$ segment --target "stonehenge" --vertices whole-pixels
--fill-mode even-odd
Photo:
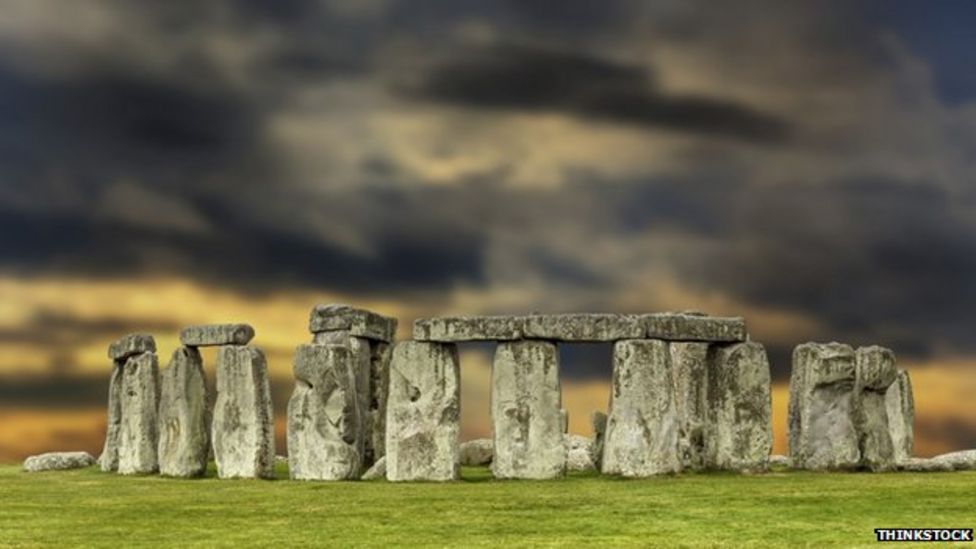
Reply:
[[[929,461],[912,458],[914,400],[908,372],[897,369],[894,352],[878,346],[856,348],[840,343],[804,343],[793,350],[788,416],[789,456],[772,456],[771,369],[764,345],[750,340],[743,318],[709,316],[694,312],[639,314],[578,313],[416,318],[410,340],[396,342],[397,319],[340,303],[313,306],[309,318],[310,341],[295,348],[292,366],[295,385],[286,409],[287,465],[292,480],[337,481],[385,477],[389,481],[451,481],[459,478],[461,465],[487,465],[498,479],[555,479],[570,471],[641,477],[709,470],[764,472],[772,465],[814,470],[921,471],[968,468],[970,455]],[[265,353],[251,344],[256,331],[244,323],[187,326],[179,334],[180,345],[161,372],[152,335],[132,333],[112,343],[105,446],[97,462],[102,471],[190,478],[204,476],[211,451],[220,478],[273,478],[276,459],[270,381]],[[593,342],[612,344],[612,379],[607,411],[592,413],[593,438],[568,433],[561,392],[559,344]],[[494,342],[490,393],[491,438],[459,444],[461,367],[457,345],[469,342]],[[215,400],[209,398],[199,346],[217,347]],[[40,469],[63,466],[53,457]]]
[[[788,418],[790,459],[793,467],[818,470],[864,469],[878,471],[916,467],[912,461],[912,426],[914,410],[910,381],[907,372],[896,369],[894,352],[882,347],[872,346],[855,349],[849,345],[834,342],[830,343],[808,343],[797,346],[793,354]]]

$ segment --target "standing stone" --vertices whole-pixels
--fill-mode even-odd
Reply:
[[[885,398],[890,434],[892,441],[895,462],[900,462],[913,457],[913,439],[914,405],[912,388],[909,373],[904,370],[899,370],[895,381],[888,389]]]
[[[387,409],[386,451],[387,477],[389,481],[427,480],[443,481],[457,479],[459,474],[458,444],[460,408],[459,363],[456,344],[406,341],[396,345],[391,359],[389,391]]]
[[[306,480],[332,480],[353,479],[359,477],[362,466],[362,432],[356,378],[348,346],[331,344],[323,345],[301,345],[296,352],[294,367],[296,386],[288,405],[288,438],[289,470],[291,478]]]
[[[217,356],[217,397],[214,410],[212,429],[212,441],[219,478],[270,478],[274,476],[273,464],[275,455],[272,405],[265,357],[259,349],[249,346],[224,346],[219,348]]]
[[[193,477],[203,475],[206,471],[208,452],[208,436],[206,420],[206,410],[207,396],[201,355],[195,348],[182,346],[173,353],[169,366],[161,372],[161,396],[159,410],[159,443],[158,447],[159,469],[162,475],[178,477]]]
[[[602,473],[641,477],[680,471],[681,461],[678,452],[678,420],[674,405],[671,359],[668,343],[660,340],[623,340],[614,345],[614,365],[611,398],[602,461]]]
[[[851,469],[857,467],[860,461],[859,439],[856,427],[858,399],[855,390],[856,368],[855,352],[850,346],[838,343],[807,343],[797,346],[794,351],[790,387],[789,416],[789,441],[791,462],[794,468],[819,469]]]
[[[601,464],[605,438],[607,421],[607,417],[605,413],[598,411],[594,411],[590,417],[592,429],[594,435],[592,449],[592,460],[597,471],[601,470]]]
[[[876,346],[858,348],[856,355],[857,377],[856,385],[860,400],[856,416],[861,458],[861,465],[875,471],[892,469],[895,465],[894,450],[890,433],[885,396],[889,388],[897,377],[894,354],[891,350]]]
[[[497,478],[549,479],[564,475],[566,465],[566,449],[563,442],[563,420],[556,345],[547,341],[522,341],[500,343],[497,347],[492,368],[491,415],[493,426],[493,438],[494,454],[491,466],[493,475]]]
[[[708,344],[696,342],[671,342],[670,349],[673,375],[675,402],[675,409],[678,419],[679,451],[683,469],[699,470],[705,466],[705,441],[708,376]]]
[[[367,459],[374,462],[385,455],[385,439],[387,398],[389,382],[389,367],[393,349],[391,344],[383,342],[374,342],[371,346],[370,374],[369,415],[370,432],[366,444],[366,455]]]
[[[122,419],[121,406],[122,377],[125,361],[116,359],[113,363],[110,379],[107,412],[107,423],[106,436],[103,450],[99,458],[99,464],[102,471],[107,472],[114,472],[118,470],[119,448],[119,434]]]
[[[118,472],[122,474],[146,474],[158,471],[158,460],[157,456],[158,434],[157,426],[159,393],[159,372],[157,355],[152,352],[146,352],[129,358],[123,368],[121,382],[120,403],[121,421],[119,429]]]
[[[314,339],[315,343],[321,344],[344,345],[348,350],[348,358],[355,381],[356,401],[359,408],[357,413],[359,432],[356,436],[358,446],[357,451],[364,467],[368,468],[374,461],[374,454],[372,446],[373,432],[372,418],[370,412],[370,405],[372,398],[372,353],[370,340],[352,335],[349,331],[316,332]]]
[[[755,341],[714,347],[709,360],[708,387],[707,455],[706,464],[709,467],[747,472],[758,472],[768,470],[768,457],[772,448],[770,370],[765,348]]]

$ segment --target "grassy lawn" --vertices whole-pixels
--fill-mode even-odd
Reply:
[[[495,546],[659,546],[663,547],[874,546],[874,527],[976,527],[976,472],[913,474],[817,474],[801,472],[776,472],[759,476],[715,474],[678,476],[643,480],[626,480],[577,474],[561,481],[493,481],[485,468],[465,468],[462,482],[443,484],[393,484],[382,481],[332,483],[269,481],[223,481],[212,478],[187,480],[109,475],[95,469],[31,474],[22,473],[18,466],[0,466],[0,546],[187,546]]]

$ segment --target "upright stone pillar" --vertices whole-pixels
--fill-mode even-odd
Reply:
[[[857,376],[857,389],[859,393],[860,401],[857,411],[857,425],[861,458],[861,465],[874,471],[891,470],[895,465],[895,453],[891,437],[885,398],[887,392],[897,377],[894,354],[891,350],[876,346],[858,348],[856,354]]]
[[[858,396],[855,390],[856,362],[854,349],[847,345],[836,343],[805,343],[794,349],[790,388],[789,417],[789,439],[791,463],[794,467],[812,469],[854,469],[860,464],[859,439],[856,424]]]
[[[911,382],[908,372],[904,370],[899,370],[895,382],[890,385],[885,397],[889,428],[893,446],[894,458],[896,462],[902,462],[909,459],[913,456],[913,438],[914,404]]]
[[[708,356],[709,344],[700,342],[670,342],[670,348],[674,387],[675,409],[678,419],[678,445],[683,469],[698,470],[705,466],[705,448],[708,377]]]
[[[113,364],[110,379],[107,412],[107,423],[106,436],[103,451],[99,458],[99,465],[103,472],[114,472],[118,470],[119,452],[119,436],[122,420],[121,399],[123,370],[128,358],[147,352],[155,352],[156,348],[153,336],[146,334],[130,334],[110,344],[108,355]]]
[[[159,409],[159,439],[158,452],[160,473],[167,476],[182,477],[202,476],[206,472],[209,438],[206,420],[207,397],[201,356],[196,348],[182,346],[173,353],[169,366],[161,372],[161,397]]]
[[[564,443],[564,415],[562,411],[557,347],[551,342],[522,340],[498,343],[492,367],[491,408],[494,453],[491,465],[493,475],[497,478],[547,479],[561,476],[565,473],[567,453]]]
[[[614,345],[614,369],[609,413],[602,462],[602,472],[632,477],[641,477],[681,471],[681,462],[678,452],[678,419],[674,404],[671,358],[668,344],[660,340],[622,340]]]
[[[305,480],[338,480],[359,478],[362,465],[362,430],[360,424],[361,408],[358,401],[357,377],[350,359],[350,350],[346,345],[315,344],[300,346],[296,352],[294,367],[296,386],[288,405],[288,436],[289,470],[291,478]]]
[[[121,423],[119,429],[118,470],[119,474],[150,474],[158,471],[158,459],[157,455],[158,435],[157,427],[159,392],[159,375],[158,360],[155,352],[146,352],[129,358],[123,368],[120,398]]]
[[[360,408],[360,428],[362,432],[359,438],[363,446],[360,452],[364,467],[368,467],[383,455],[386,395],[390,354],[390,345],[394,339],[397,323],[396,319],[383,316],[373,312],[341,304],[316,305],[310,313],[309,331],[313,334],[314,344],[341,344],[349,347],[351,360],[357,379],[358,400]]]
[[[218,349],[216,382],[217,393],[212,426],[212,439],[218,474],[221,478],[272,478],[275,453],[272,404],[265,357],[259,349],[244,345],[224,345]]]
[[[405,341],[396,345],[391,359],[387,414],[386,455],[387,479],[393,481],[425,480],[444,481],[457,479],[459,475],[459,447],[458,443],[460,408],[459,364],[456,344]]]
[[[755,341],[728,345],[718,345],[713,348],[709,361],[708,384],[707,456],[706,463],[707,467],[747,472],[761,472],[768,469],[768,459],[772,446],[770,370],[766,352],[763,346]]]

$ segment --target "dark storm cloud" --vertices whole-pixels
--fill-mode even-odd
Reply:
[[[178,324],[154,318],[134,318],[118,316],[104,316],[92,318],[84,318],[51,309],[40,309],[24,322],[15,327],[0,328],[0,342],[20,342],[46,346],[56,346],[60,347],[89,344],[93,339],[112,340],[121,334],[139,331],[174,331],[180,328]]]
[[[414,86],[401,88],[404,95],[474,108],[511,110],[533,112],[558,112],[589,119],[602,120],[643,127],[724,136],[765,143],[782,143],[789,137],[790,127],[788,121],[748,106],[719,98],[666,94],[657,89],[652,77],[643,68],[619,63],[580,53],[511,44],[470,51],[433,67]]]

